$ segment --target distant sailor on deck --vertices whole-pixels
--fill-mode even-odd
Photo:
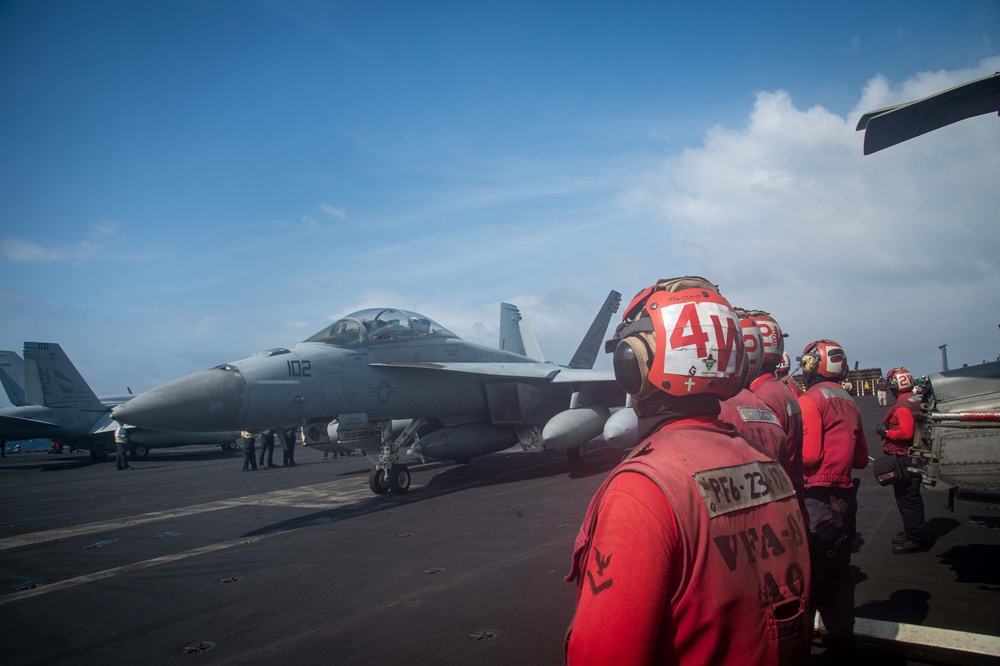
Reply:
[[[116,467],[118,471],[132,469],[127,458],[127,452],[129,441],[129,436],[127,431],[123,424],[119,424],[114,433],[114,439],[116,447]]]

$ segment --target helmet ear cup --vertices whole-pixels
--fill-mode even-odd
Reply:
[[[815,374],[819,369],[820,359],[817,348],[814,346],[801,356],[801,365],[803,374],[808,375]]]
[[[616,380],[620,387],[636,399],[641,399],[653,394],[657,390],[649,381],[649,371],[652,365],[653,353],[655,346],[655,336],[653,332],[639,332],[622,339],[616,347],[613,356],[613,364]]]

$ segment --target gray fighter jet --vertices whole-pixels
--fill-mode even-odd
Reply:
[[[935,94],[923,99],[877,110],[864,114],[859,121],[855,131],[865,130],[864,145],[864,155],[870,154],[964,119],[989,113],[1000,113],[1000,72]]]
[[[18,406],[0,409],[0,438],[3,442],[37,438],[48,439],[58,443],[88,450],[93,460],[104,460],[114,447],[113,432],[117,425],[110,417],[111,408],[136,396],[131,394],[98,398],[57,343],[24,342],[24,359],[9,351],[0,352],[0,378],[12,403],[21,402]],[[234,450],[238,432],[164,432],[129,427],[130,455],[137,460],[147,458],[150,449],[189,445],[219,445]]]
[[[580,459],[587,441],[600,435],[612,406],[624,404],[624,394],[614,381],[613,372],[592,369],[612,314],[618,309],[621,294],[611,291],[568,367],[542,361],[533,337],[524,335],[516,308],[501,311],[501,350],[466,342],[430,318],[414,312],[389,308],[374,308],[352,313],[291,348],[274,348],[169,382],[115,408],[113,419],[144,428],[184,430],[231,429],[255,431],[275,427],[326,428],[331,443],[367,453],[374,464],[369,482],[373,493],[405,493],[411,484],[408,468],[398,462],[401,447],[424,456],[461,462],[519,444],[525,449],[565,450],[571,459]]]

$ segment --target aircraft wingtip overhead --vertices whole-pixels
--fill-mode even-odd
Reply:
[[[954,87],[915,101],[881,109],[864,114],[859,120],[856,131],[865,130],[864,145],[864,154],[868,155],[956,122],[977,116],[992,113],[1000,114],[1000,72]]]

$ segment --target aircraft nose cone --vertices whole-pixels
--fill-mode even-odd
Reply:
[[[244,407],[245,380],[236,369],[216,369],[200,372],[172,381],[139,395],[127,402],[114,408],[111,418],[129,425],[157,430],[180,431],[231,431],[240,429],[240,417]]]

